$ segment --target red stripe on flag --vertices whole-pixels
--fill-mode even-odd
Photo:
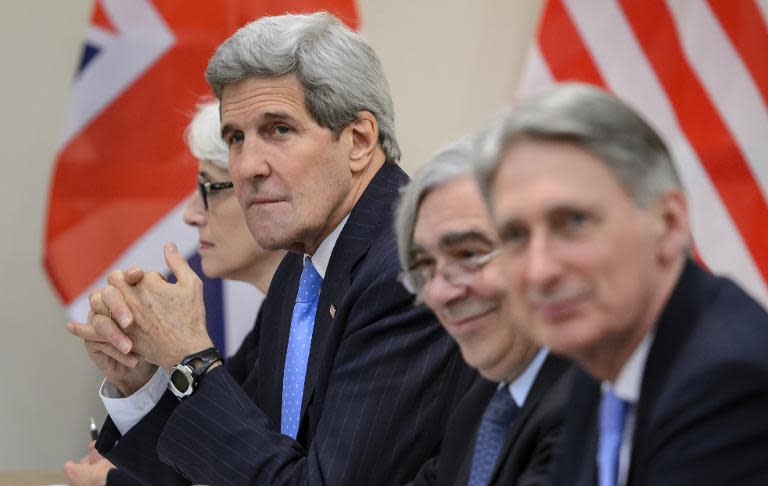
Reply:
[[[101,2],[95,0],[91,20],[91,24],[99,27],[114,34],[116,30],[113,26],[111,21],[101,5]]]
[[[732,218],[763,277],[768,281],[768,232],[764,228],[764,222],[768,220],[768,207],[742,154],[738,149],[729,129],[721,119],[699,80],[687,61],[680,43],[671,14],[662,0],[649,0],[642,2],[622,0],[621,4],[628,20],[659,80],[667,93],[681,127],[699,158]]]
[[[606,84],[586,46],[585,46],[577,29],[561,0],[551,0],[546,4],[538,32],[539,47],[554,77],[560,81],[581,81],[604,87]]]
[[[709,0],[709,4],[750,73],[763,99],[764,103],[768,105],[768,28],[756,4],[752,1],[714,0]]]

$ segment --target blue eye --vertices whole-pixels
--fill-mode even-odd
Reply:
[[[285,135],[291,132],[291,128],[285,125],[276,125],[274,129],[275,132],[280,135]]]

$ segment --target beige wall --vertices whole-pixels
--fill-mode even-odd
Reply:
[[[3,62],[0,96],[4,116],[0,117],[0,156],[3,178],[0,194],[0,218],[5,235],[0,241],[0,367],[0,469],[57,468],[67,459],[81,455],[87,439],[87,416],[104,417],[96,392],[99,377],[87,359],[80,343],[65,332],[66,314],[52,292],[40,264],[49,177],[60,125],[67,105],[70,80],[78,58],[91,0],[56,2],[45,0],[14,0],[0,4],[0,58]],[[481,126],[511,97],[541,0],[468,2],[456,0],[360,0],[363,30],[382,57],[395,98],[397,131],[403,148],[405,166],[410,172],[445,143]]]

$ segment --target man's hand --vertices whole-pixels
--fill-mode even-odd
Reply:
[[[159,273],[111,272],[108,278],[110,286],[103,290],[104,300],[123,326],[124,335],[117,326],[111,328],[103,321],[104,333],[110,336],[109,343],[125,348],[123,338],[131,340],[134,352],[144,359],[168,369],[178,363],[186,356],[212,346],[206,327],[202,283],[172,242],[163,247],[166,263],[177,279],[177,283],[169,284]],[[123,296],[127,309],[123,307],[116,291]]]
[[[97,452],[94,446],[94,441],[89,444],[89,451],[79,462],[69,461],[64,464],[64,471],[68,479],[71,486],[102,486],[106,484],[107,475],[110,469],[116,467]]]
[[[106,341],[104,337],[97,331],[91,321],[95,317],[91,311],[89,317],[89,323],[85,324],[71,322],[67,324],[67,330],[72,334],[83,339],[84,344],[90,358],[107,379],[111,383],[125,396],[130,396],[147,383],[157,369],[156,365],[141,359],[132,352],[125,354]]]

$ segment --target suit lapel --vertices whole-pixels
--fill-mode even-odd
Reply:
[[[453,414],[461,414],[459,421],[463,420],[463,417],[471,417],[473,420],[465,422],[467,426],[466,430],[461,431],[447,431],[447,433],[457,436],[460,440],[465,437],[470,438],[470,442],[463,451],[460,459],[461,463],[454,478],[456,486],[466,485],[468,481],[476,442],[479,425],[486,408],[498,387],[498,383],[488,381],[481,377],[477,377],[478,380],[462,399],[462,404],[466,405],[465,407],[457,408]],[[459,448],[460,444],[453,444],[455,446]]]
[[[353,271],[379,233],[391,225],[393,209],[401,186],[408,182],[408,177],[396,164],[385,163],[372,180],[353,209],[333,249],[323,282],[314,324],[303,397],[301,413],[302,421],[314,394],[315,387],[323,371],[332,361],[336,349],[328,349],[332,344],[330,338],[334,326],[343,326],[347,318],[341,305],[351,284]]]
[[[259,383],[264,383],[265,392],[262,396],[263,410],[274,422],[280,430],[282,402],[282,394],[285,360],[294,304],[298,289],[302,266],[302,256],[288,252],[275,275],[275,285],[286,285],[282,302],[268,302],[272,309],[265,309],[261,330],[260,348],[259,359],[261,363],[258,367],[262,374],[259,378]],[[274,353],[275,345],[280,352]]]
[[[569,366],[567,362],[562,359],[550,354],[543,363],[520,411],[512,424],[507,438],[500,454],[500,458],[491,477],[490,483],[494,482],[499,473],[503,468],[513,446],[538,405],[549,389]]]
[[[688,260],[682,274],[656,326],[654,339],[644,369],[639,401],[637,407],[629,474],[627,479],[636,479],[635,464],[645,464],[644,457],[650,448],[653,405],[663,389],[680,349],[698,320],[699,300],[706,300],[710,292],[703,277],[705,272]]]

